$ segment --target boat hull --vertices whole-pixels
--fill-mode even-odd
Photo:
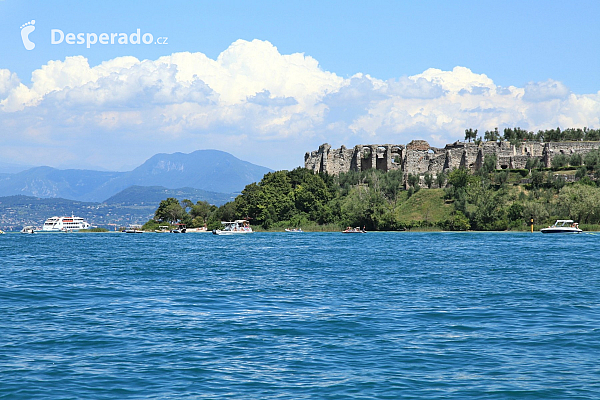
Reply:
[[[575,234],[582,233],[582,229],[572,228],[543,228],[542,230],[541,228],[541,233],[548,234]]]
[[[217,230],[213,230],[213,234],[218,235],[234,235],[249,234],[254,232],[252,231],[233,231]]]

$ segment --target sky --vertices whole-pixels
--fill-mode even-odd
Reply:
[[[327,142],[335,148],[360,144],[406,144],[420,138],[437,147],[463,139],[465,129],[491,130],[518,127],[532,131],[554,128],[600,128],[600,3],[596,1],[375,1],[113,1],[57,1],[0,0],[0,164],[123,171],[131,170],[155,154],[212,149],[227,151],[238,158],[277,170],[304,166],[304,154]]]

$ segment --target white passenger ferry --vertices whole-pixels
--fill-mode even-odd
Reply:
[[[76,217],[72,215],[71,217],[59,217],[55,216],[47,219],[44,224],[40,232],[71,232],[90,228],[90,224],[80,217]]]

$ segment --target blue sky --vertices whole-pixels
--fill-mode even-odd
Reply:
[[[596,1],[253,1],[93,2],[0,0],[0,157],[4,163],[118,170],[128,170],[158,152],[189,152],[204,148],[216,148],[273,169],[289,169],[303,164],[304,152],[316,149],[323,142],[350,147],[360,143],[406,143],[412,139],[425,139],[437,147],[463,138],[466,128],[488,129],[518,126],[531,130],[560,126],[600,128],[600,51],[600,2]],[[51,44],[51,29],[77,34],[134,33],[138,28],[155,39],[167,37],[167,44],[85,45]],[[21,26],[35,19],[35,29],[28,35],[36,48],[27,51],[21,39]]]

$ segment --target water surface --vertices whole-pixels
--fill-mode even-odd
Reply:
[[[586,234],[569,236],[515,233],[372,233],[352,235],[337,233],[257,233],[234,238],[204,234],[9,234],[0,236],[0,399],[119,399],[123,398],[340,399],[598,399],[600,395],[600,273],[598,263],[599,235]]]

